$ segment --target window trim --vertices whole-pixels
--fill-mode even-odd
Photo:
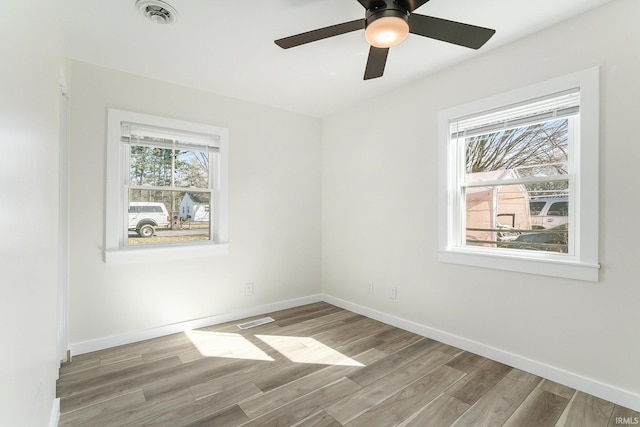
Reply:
[[[178,259],[223,255],[228,254],[228,129],[216,126],[109,108],[107,123],[107,148],[105,214],[105,231],[104,263],[157,262]],[[133,247],[124,245],[122,232],[125,218],[121,214],[124,210],[124,184],[129,171],[125,169],[124,156],[127,146],[121,142],[121,122],[129,122],[149,126],[219,136],[219,169],[218,173],[219,183],[212,192],[214,198],[217,202],[214,206],[214,216],[217,220],[217,228],[212,234],[217,237],[215,241],[192,243],[148,246],[144,245]]]
[[[594,67],[546,81],[441,111],[438,118],[439,198],[439,210],[438,261],[443,262],[590,281],[598,281],[599,277],[599,108],[599,67]],[[572,256],[530,252],[504,251],[457,245],[455,231],[459,208],[455,190],[458,153],[454,152],[455,145],[450,143],[449,122],[454,119],[490,111],[568,90],[579,87],[580,93],[580,140],[571,153],[576,171],[572,197],[577,214],[573,219],[575,252]]]

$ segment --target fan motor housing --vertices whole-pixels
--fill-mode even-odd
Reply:
[[[379,2],[375,2],[370,8],[366,10],[365,19],[365,28],[370,24],[378,19],[385,17],[395,17],[400,18],[408,22],[408,18],[410,13],[405,7],[394,0],[380,0]]]

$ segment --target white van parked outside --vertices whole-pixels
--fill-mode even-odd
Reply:
[[[170,222],[170,217],[163,203],[151,202],[130,202],[128,210],[128,229],[136,231],[141,237],[148,238],[154,236],[156,227],[167,227]]]
[[[532,229],[547,229],[568,223],[568,197],[550,197],[548,198],[534,198],[530,199],[530,221]]]

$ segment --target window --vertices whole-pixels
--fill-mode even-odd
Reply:
[[[106,245],[105,261],[159,260],[169,258],[198,256],[226,253],[227,233],[227,169],[228,131],[224,128],[110,109],[108,117]]]
[[[592,69],[441,112],[439,119],[442,167],[440,254],[441,261],[588,280],[598,280],[598,71]]]

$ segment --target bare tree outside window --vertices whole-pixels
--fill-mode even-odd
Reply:
[[[542,181],[525,185],[531,197],[550,195],[566,195],[566,183],[562,181],[544,181],[544,176],[559,175],[566,175],[568,158],[568,119],[561,119],[497,132],[468,138],[466,142],[466,174],[472,173],[502,170],[515,170],[520,177],[541,177]]]

